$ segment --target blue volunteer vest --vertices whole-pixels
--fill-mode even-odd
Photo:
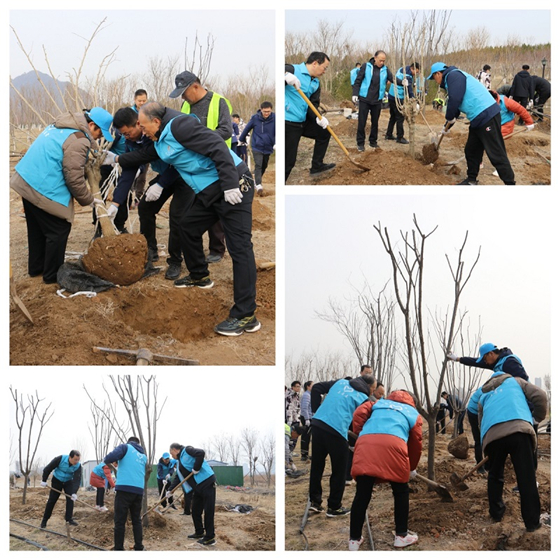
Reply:
[[[458,69],[454,69],[445,75],[443,87],[447,90],[447,80],[449,75],[453,72],[461,72],[467,79],[465,94],[458,109],[465,114],[469,120],[473,120],[486,109],[492,106],[496,101],[485,87],[474,77]]]
[[[514,112],[507,109],[503,96],[499,96],[500,102],[500,109],[501,123],[502,125],[514,119],[516,117],[515,116]]]
[[[472,395],[470,399],[469,400],[467,407],[467,411],[472,413],[474,414],[478,414],[478,405],[480,398],[482,394],[482,387],[479,387]]]
[[[350,82],[353,86],[356,79],[356,77],[360,69],[361,68],[355,67],[350,73]]]
[[[496,362],[493,367],[494,372],[498,373],[502,373],[503,371],[503,365],[506,360],[510,358],[512,358],[516,360],[521,366],[523,365],[519,357],[513,354],[509,354],[509,355],[503,357]]]
[[[48,199],[68,207],[72,199],[71,194],[65,182],[62,165],[63,161],[63,155],[62,146],[69,136],[79,129],[57,128],[53,125],[49,125],[38,137],[15,168],[19,175],[36,191]]]
[[[67,482],[73,479],[74,474],[81,466],[80,461],[75,465],[71,465],[69,462],[69,455],[63,455],[59,464],[55,470],[54,470],[53,474],[59,481],[63,482]]]
[[[160,463],[162,472],[162,477],[160,478],[161,480],[167,476],[174,468],[178,460],[174,459],[170,459],[170,461],[168,465],[163,464],[165,463]]]
[[[532,415],[522,389],[514,377],[509,377],[495,389],[487,393],[481,393],[480,402],[483,408],[483,414],[481,428],[481,443],[487,431],[493,426],[497,424],[513,420],[522,420],[532,424]],[[498,373],[491,377],[495,377],[502,374]]]
[[[389,91],[389,95],[393,97],[397,97],[400,99],[404,99],[405,95],[404,89],[406,89],[401,85],[397,85],[396,90],[397,94],[395,96],[395,87],[394,82],[392,82]],[[405,78],[405,75],[401,66],[396,73],[395,78],[402,81],[403,78]],[[412,75],[406,73],[406,77],[411,83],[412,79]]]
[[[196,482],[198,484],[211,477],[215,473],[204,459],[200,471],[192,477]],[[183,449],[179,458],[180,463],[189,471],[192,471],[196,459],[190,455]],[[188,494],[193,488],[186,482],[182,484]],[[183,480],[182,474],[180,473],[180,469],[176,469],[181,480]]]
[[[336,382],[329,391],[314,416],[314,419],[320,420],[334,429],[346,439],[348,438],[348,429],[352,421],[354,412],[356,408],[368,399],[367,395],[352,388],[350,384],[349,380],[343,379]]]
[[[359,95],[364,98],[368,96],[368,91],[372,78],[373,70],[373,66],[370,62],[366,62],[366,68],[364,78],[361,84]],[[384,96],[385,91],[385,87],[387,80],[387,67],[383,66],[380,70],[378,100],[382,100]]]
[[[285,88],[285,120],[292,122],[305,122],[307,115],[308,106],[293,86],[287,85]],[[301,81],[301,90],[309,99],[318,89],[320,84],[318,79],[310,76],[305,63],[294,65],[294,75]]]
[[[175,139],[171,131],[171,124],[177,118],[198,118],[194,115],[188,115],[186,114],[172,118],[162,132],[158,141],[154,143],[157,152],[161,160],[175,167],[183,179],[197,194],[219,179],[218,173],[215,165],[211,158],[197,153],[186,148]],[[233,151],[229,151],[236,167],[242,161]]]
[[[127,451],[123,458],[119,460],[118,465],[116,485],[121,486],[128,486],[140,488],[144,488],[145,469],[147,461],[146,455],[136,450],[131,444],[127,444]]]
[[[372,408],[371,416],[365,423],[359,437],[370,434],[383,434],[392,435],[398,437],[408,443],[409,433],[416,423],[418,418],[418,411],[412,406],[407,404],[386,399],[379,400]]]

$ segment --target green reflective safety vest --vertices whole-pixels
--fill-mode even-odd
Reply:
[[[217,93],[213,92],[212,98],[209,105],[207,117],[207,128],[213,130],[217,129],[219,122],[219,110],[220,98],[225,100],[231,116],[232,110],[231,102]],[[184,101],[181,110],[182,113],[191,114],[191,105],[186,101]],[[229,149],[231,147],[231,137],[225,141]]]

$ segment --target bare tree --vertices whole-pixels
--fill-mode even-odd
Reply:
[[[346,356],[338,352],[333,350],[326,352],[315,350],[303,354],[297,357],[291,355],[285,357],[285,382],[288,387],[293,380],[308,381],[323,381],[337,379],[357,373],[356,363],[352,356]]]
[[[265,473],[267,483],[267,487],[270,487],[272,483],[272,472],[275,461],[275,454],[276,440],[273,434],[268,433],[259,443],[259,461],[263,468]]]
[[[26,398],[10,386],[10,391],[15,404],[15,418],[18,431],[18,454],[20,469],[24,479],[24,488],[22,498],[22,504],[26,504],[26,496],[29,477],[34,468],[36,452],[45,426],[52,417],[55,411],[50,411],[52,403],[49,403],[44,410],[41,410],[44,399],[39,398],[37,390],[34,395],[26,395]]]
[[[205,47],[198,37],[198,31],[196,31],[192,46],[189,46],[189,38],[185,36],[184,61],[184,68],[195,74],[199,79],[203,85],[210,74],[211,64],[215,43],[215,39],[211,33],[207,35]],[[192,48],[190,56],[188,52]]]
[[[227,463],[229,455],[229,443],[228,438],[225,434],[221,433],[213,438],[211,443],[214,453],[214,458],[221,462]]]
[[[256,466],[258,458],[257,453],[258,434],[254,429],[248,428],[244,428],[241,433],[240,440],[240,444],[244,452],[249,464],[249,474],[251,486],[254,486],[255,482],[255,478]]]
[[[241,451],[241,447],[240,443],[234,434],[229,434],[225,437],[227,437],[228,448],[231,461],[234,466],[239,466],[239,459]]]

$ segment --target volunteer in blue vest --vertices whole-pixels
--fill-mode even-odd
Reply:
[[[159,212],[166,202],[171,198],[169,209],[169,231],[167,251],[168,255],[167,260],[168,268],[164,277],[169,280],[175,280],[180,277],[183,258],[182,254],[180,234],[180,223],[182,215],[192,202],[194,194],[175,169],[159,159],[151,162],[152,168],[158,175],[151,180],[145,194],[140,200],[138,207],[138,214],[140,222],[140,231],[146,238],[148,246],[148,256],[151,262],[159,261],[156,233],[156,218]],[[122,108],[115,113],[113,123],[115,128],[126,138],[125,147],[125,154],[148,147],[153,145],[153,141],[144,134],[138,122],[138,115],[130,108]],[[119,211],[121,206],[126,206],[126,201],[136,173],[142,166],[138,165],[124,168],[120,177],[116,188],[113,193],[113,201],[108,210],[110,216],[112,212],[112,207],[116,205]],[[126,156],[120,161],[126,163]]]
[[[488,456],[488,496],[490,517],[496,522],[500,522],[507,511],[503,498],[504,476],[504,464],[509,454],[514,468],[519,492],[522,518],[527,532],[532,532],[540,528],[540,503],[534,465],[530,458],[537,448],[537,439],[533,424],[533,418],[537,423],[545,419],[547,412],[547,397],[545,391],[519,377],[514,377],[498,369],[483,386],[479,401],[479,420],[483,454]]]
[[[181,97],[183,101],[180,112],[196,115],[203,125],[219,134],[229,148],[231,148],[233,131],[232,120],[232,107],[229,100],[217,93],[206,89],[201,83],[198,77],[189,71],[184,71],[176,76],[175,81],[176,88],[170,93],[169,98]],[[209,253],[206,259],[208,263],[217,263],[222,259],[226,250],[225,235],[222,223],[218,221],[208,229],[209,243]]]
[[[419,72],[420,66],[418,62],[414,62],[404,68],[399,68],[395,75],[397,86],[392,82],[389,90],[388,97],[390,112],[390,118],[385,136],[385,140],[396,140],[397,143],[406,144],[410,143],[404,137],[404,114],[398,110],[396,98],[398,97],[403,104],[405,97],[405,87],[407,90],[409,99],[414,99],[413,84],[415,78]],[[392,135],[395,125],[397,134],[396,138]]]
[[[41,487],[48,487],[47,480],[52,471],[51,488],[41,523],[41,528],[45,528],[51,516],[56,503],[63,492],[66,498],[65,520],[67,524],[77,526],[78,524],[73,518],[73,513],[74,503],[77,498],[77,492],[81,484],[82,472],[82,467],[80,461],[81,456],[79,451],[73,450],[67,455],[56,456],[44,469],[42,475]]]
[[[188,481],[182,482],[183,488],[188,494],[192,492],[192,501],[191,505],[193,522],[195,530],[193,534],[188,535],[188,539],[196,539],[199,544],[206,546],[213,546],[217,543],[214,523],[216,496],[216,478],[212,469],[205,459],[205,451],[191,446],[183,446],[178,443],[171,443],[170,448],[170,454],[177,462],[176,475],[171,482],[167,496],[169,497],[172,490],[188,476],[192,474]]]
[[[180,173],[185,182],[195,193],[194,201],[183,214],[181,220],[181,239],[183,255],[190,274],[174,283],[177,288],[197,287],[201,289],[211,289],[214,284],[210,277],[202,243],[202,236],[216,221],[222,220],[229,252],[233,262],[233,280],[234,304],[227,319],[216,326],[214,332],[227,336],[237,336],[258,331],[262,326],[255,316],[256,306],[256,269],[252,240],[252,202],[254,194],[254,181],[246,165],[231,151],[217,134],[204,126],[195,115],[187,115],[151,101],[140,109],[139,123],[145,135],[154,141],[152,146],[117,157],[117,162],[123,167],[145,163],[159,158],[171,165]]]
[[[480,428],[478,422],[478,404],[482,391],[482,387],[480,387],[475,391],[474,391],[469,400],[467,406],[467,417],[469,421],[474,442],[474,451],[476,464],[480,463],[483,459],[480,432]],[[478,474],[485,475],[487,472],[486,465],[482,465],[477,470]]]
[[[144,550],[142,520],[141,514],[146,472],[147,456],[137,437],[131,436],[127,442],[118,446],[103,459],[104,463],[108,465],[117,461],[118,466],[115,488],[116,494],[114,504],[114,550],[124,551],[124,542],[127,519],[130,513],[134,542],[134,550],[139,551]]]
[[[138,207],[139,202],[144,193],[149,169],[149,165],[146,165],[141,168],[139,173],[134,180],[132,190],[135,194],[136,200],[133,206]],[[134,102],[131,108],[137,113],[142,105],[144,105],[148,100],[148,95],[146,89],[137,89],[134,94]]]
[[[323,52],[312,52],[306,62],[294,65],[290,64],[285,64],[285,180],[287,180],[296,162],[299,143],[302,136],[314,140],[314,145],[311,164],[310,175],[317,176],[333,169],[337,165],[333,163],[327,164],[323,161],[326,154],[331,136],[327,129],[329,123],[326,117],[318,118],[296,90],[300,89],[315,107],[319,107],[321,91],[319,78],[324,75],[330,64],[330,58]]]
[[[447,91],[446,122],[440,134],[448,134],[454,124],[461,113],[465,113],[467,118],[470,122],[468,136],[464,150],[467,166],[467,178],[458,184],[463,185],[476,185],[482,159],[485,151],[492,164],[498,172],[500,179],[506,184],[511,185],[515,184],[515,176],[507,155],[505,144],[501,132],[500,107],[486,88],[474,77],[453,66],[447,66],[442,62],[435,62],[431,68],[431,73],[427,79],[434,79],[439,86]]]
[[[360,62],[357,62],[355,66],[350,72],[350,83],[352,87],[355,83],[356,77],[362,65]]]
[[[104,504],[105,491],[107,486],[110,488],[114,488],[115,484],[112,476],[110,467],[103,462],[102,462],[94,467],[90,475],[90,485],[97,489],[96,492],[96,508],[101,512],[107,512],[108,508]],[[116,464],[111,465],[116,467]]]
[[[157,466],[157,477],[158,491],[160,496],[163,496],[163,491],[164,487],[168,486],[170,480],[174,474],[177,462],[175,459],[171,458],[170,454],[165,452],[159,460]],[[163,508],[167,507],[167,501],[173,509],[177,509],[173,503],[173,495],[168,500],[164,500],[162,503]]]
[[[137,114],[141,106],[145,104],[148,100],[147,90],[143,89],[137,89],[134,94],[134,102],[131,107]]]
[[[419,537],[408,529],[409,501],[409,479],[413,478],[422,453],[422,418],[416,409],[414,396],[405,390],[392,391],[386,398],[373,403],[368,400],[356,410],[353,417],[353,431],[358,434],[354,452],[352,475],[356,482],[356,493],[352,504],[350,524],[349,550],[357,550],[363,541],[362,531],[366,513],[371,499],[373,488],[376,484],[387,482],[391,485],[394,501],[395,540],[394,547],[401,548],[415,544]]]
[[[371,374],[354,378],[314,383],[311,392],[311,408],[314,416],[311,422],[311,463],[309,489],[310,511],[321,513],[325,511],[322,505],[322,486],[321,481],[325,467],[326,457],[330,458],[331,467],[330,490],[328,498],[326,515],[331,518],[350,514],[350,509],[342,506],[342,501],[345,488],[346,468],[348,457],[348,429],[352,422],[353,415],[356,408],[368,400],[376,386],[375,379]],[[321,397],[326,394],[322,402]]]
[[[353,94],[352,101],[358,105],[358,125],[356,138],[358,151],[363,152],[365,148],[365,129],[368,117],[371,113],[371,129],[369,135],[369,147],[378,148],[378,123],[382,108],[382,103],[387,86],[393,81],[393,74],[385,65],[386,53],[379,49],[370,60],[361,67],[353,86]]]
[[[102,201],[95,201],[86,182],[84,167],[91,151],[99,149],[96,141],[103,137],[109,142],[114,141],[110,131],[112,116],[104,109],[96,107],[88,111],[62,114],[40,134],[17,165],[9,184],[23,199],[28,238],[28,272],[31,277],[41,276],[46,284],[56,283],[58,270],[64,262],[66,248],[74,217],[74,199],[82,206],[93,205]]]

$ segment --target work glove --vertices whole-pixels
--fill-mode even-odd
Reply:
[[[163,187],[162,187],[157,183],[156,183],[152,185],[146,190],[145,197],[145,201],[150,202],[155,201],[159,199],[163,191]]]
[[[410,474],[409,479],[411,480],[415,478],[417,474],[417,471],[415,470],[411,471],[410,470]]]
[[[441,134],[444,135],[448,134],[450,130],[455,123],[456,122],[456,118],[454,118],[445,122],[444,126],[441,131]]]
[[[420,110],[420,105],[418,102],[416,105],[416,110],[419,114]]]
[[[104,202],[100,199],[96,198],[95,197],[93,201],[90,205],[91,207],[95,209],[96,206],[104,206]]]
[[[275,146],[274,144],[272,148],[273,150],[274,152],[275,150]]]
[[[297,89],[301,89],[301,82],[294,74],[287,72],[285,74],[285,82],[289,85],[293,86]]]
[[[243,195],[240,188],[235,188],[224,191],[224,197],[225,201],[233,205],[237,204],[242,202]]]
[[[527,131],[530,131],[534,129],[535,127],[534,123],[526,126]]]
[[[117,154],[113,152],[109,151],[105,151],[106,156],[103,162],[103,165],[109,165],[114,166],[116,163]]]
[[[311,425],[311,419],[307,419],[305,422],[305,426],[307,427]]]
[[[167,499],[171,498],[173,495],[173,493],[171,491],[167,491],[165,497]]]
[[[194,475],[199,473],[201,471],[192,469],[192,471],[191,471],[193,474]]]
[[[403,87],[408,87],[409,83],[407,78],[403,78],[401,82]]]
[[[41,481],[40,486],[44,488],[45,487],[47,487],[48,483],[45,481]]]
[[[447,355],[447,358],[450,360],[454,361],[458,361],[459,359],[456,355],[451,352],[450,351]]]
[[[171,475],[169,474],[167,474],[165,478],[166,484],[167,482],[168,480],[169,482]]]
[[[73,493],[71,496],[71,499],[74,503],[77,499],[77,494]]]
[[[352,101],[354,104],[358,104],[359,100],[358,96],[352,96]]]
[[[534,101],[533,100],[529,100],[527,108],[529,109],[529,110],[533,108],[534,104]]]
[[[316,120],[317,124],[323,128],[324,129],[326,129],[329,125],[329,123],[327,119],[323,116],[322,118],[317,117]]]
[[[107,211],[108,218],[109,217],[113,221],[118,212],[118,206],[112,203],[109,207]]]

